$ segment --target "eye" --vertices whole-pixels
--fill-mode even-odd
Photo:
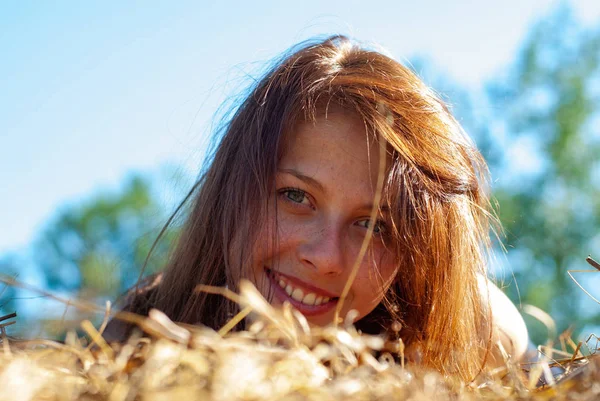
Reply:
[[[305,191],[295,188],[284,188],[279,191],[279,194],[284,197],[284,200],[297,204],[300,204],[310,206],[310,201]]]
[[[382,235],[386,233],[387,232],[387,228],[385,222],[381,220],[377,220],[374,227],[373,228],[373,233],[376,235]],[[366,228],[364,229],[369,229],[371,225],[371,220],[367,219],[358,222],[356,223],[360,226]]]

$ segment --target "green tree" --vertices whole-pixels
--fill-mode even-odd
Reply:
[[[128,179],[122,191],[118,193],[101,193],[82,203],[63,209],[54,220],[50,222],[33,248],[34,257],[38,267],[42,271],[49,289],[63,292],[76,293],[89,299],[113,299],[122,294],[135,283],[152,245],[165,222],[167,217],[152,191],[149,180],[139,175],[135,175]],[[171,243],[177,234],[177,228],[169,228],[154,250],[146,268],[146,273],[151,273],[160,269],[165,263]]]
[[[600,256],[600,180],[600,132],[598,128],[600,73],[600,31],[584,27],[576,21],[569,8],[563,5],[535,25],[526,39],[514,64],[504,78],[498,79],[488,87],[492,110],[490,124],[502,128],[508,148],[500,169],[501,175],[495,189],[499,205],[499,214],[507,235],[508,260],[520,288],[522,301],[539,307],[550,313],[561,331],[574,324],[579,330],[586,324],[599,323],[600,307],[592,304],[567,276],[567,269],[586,269],[585,257],[589,254]],[[534,327],[532,331],[534,342],[545,341],[545,329]],[[594,277],[580,276],[585,282]]]

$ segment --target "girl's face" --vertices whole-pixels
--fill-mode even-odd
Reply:
[[[364,123],[357,115],[337,108],[311,123],[299,123],[289,137],[277,173],[275,190],[277,208],[269,211],[270,217],[259,233],[253,251],[251,279],[264,296],[275,306],[288,301],[313,324],[324,325],[332,322],[336,305],[356,259],[369,226],[375,224],[373,238],[342,308],[341,317],[353,308],[359,312],[357,320],[365,316],[376,307],[393,281],[398,268],[388,243],[389,223],[385,214],[372,223],[369,219],[374,199],[379,163],[379,144],[367,138]]]

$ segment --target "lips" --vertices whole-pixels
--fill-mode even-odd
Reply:
[[[265,271],[272,285],[275,294],[281,302],[288,302],[306,316],[321,314],[327,312],[333,308],[337,302],[337,298],[332,294],[303,282],[295,278],[265,268]]]

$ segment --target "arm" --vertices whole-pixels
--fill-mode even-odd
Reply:
[[[526,326],[522,317],[516,307],[510,300],[495,284],[485,277],[481,276],[479,279],[479,288],[482,301],[486,306],[489,298],[489,304],[491,309],[492,327],[493,332],[492,339],[492,356],[491,365],[501,365],[504,363],[502,355],[499,349],[494,345],[499,341],[514,361],[519,361],[526,352],[528,344],[528,334]]]

